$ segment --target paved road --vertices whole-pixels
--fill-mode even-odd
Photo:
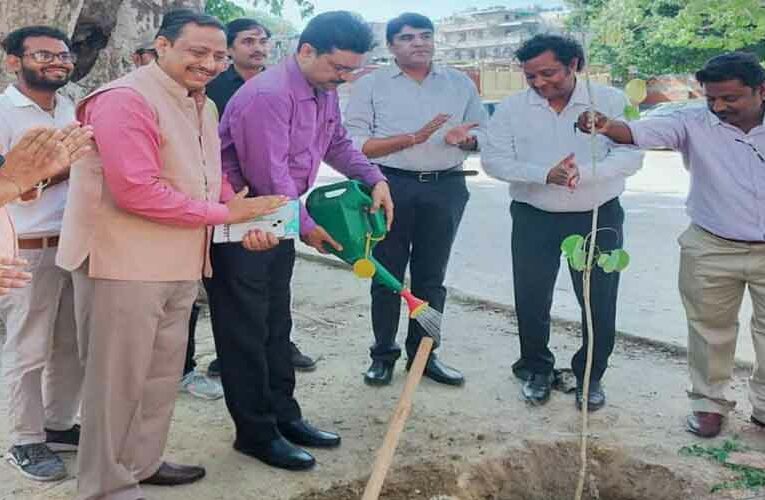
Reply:
[[[630,178],[622,200],[626,213],[625,233],[626,247],[632,258],[631,266],[623,273],[620,289],[618,328],[627,333],[681,345],[686,345],[686,328],[683,309],[677,289],[677,275],[679,256],[677,238],[689,223],[683,205],[688,190],[689,178],[678,154],[669,152],[648,152],[641,172]],[[469,179],[471,198],[454,248],[447,279],[448,284],[466,293],[506,304],[513,304],[511,277],[509,197],[505,183],[494,180],[482,174]],[[573,320],[581,318],[567,269],[558,278],[553,313],[557,317]],[[737,355],[742,360],[753,361],[753,353],[747,318],[751,315],[751,303],[746,299],[742,314],[742,326]],[[325,166],[320,175],[320,182],[336,181],[337,175]],[[480,169],[479,158],[470,158],[468,168]]]

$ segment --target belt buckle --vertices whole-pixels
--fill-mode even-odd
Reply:
[[[427,176],[433,176],[432,180],[438,181],[438,176],[439,178],[438,172],[420,172],[418,175],[418,181],[421,183],[426,183],[431,182],[431,179]]]

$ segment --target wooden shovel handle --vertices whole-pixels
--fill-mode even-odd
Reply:
[[[378,500],[385,478],[392,462],[399,439],[412,408],[412,402],[415,391],[423,375],[424,370],[433,346],[433,339],[429,337],[423,337],[420,343],[415,357],[408,374],[405,385],[396,408],[392,416],[382,445],[378,451],[371,475],[365,489],[362,500]]]

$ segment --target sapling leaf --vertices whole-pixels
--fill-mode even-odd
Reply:
[[[572,257],[577,248],[581,248],[584,243],[584,237],[578,234],[574,234],[565,238],[561,244],[561,250],[564,255],[567,259]]]
[[[598,255],[597,265],[602,268],[603,268],[605,264],[610,256],[610,254],[606,252],[607,253],[602,253]]]
[[[640,118],[640,112],[638,107],[633,105],[626,105],[623,111],[624,116],[628,121],[635,120]]]
[[[617,249],[611,252],[611,259],[614,260],[614,269],[616,272],[620,272],[627,268],[630,262],[630,258],[629,253],[622,249]]]

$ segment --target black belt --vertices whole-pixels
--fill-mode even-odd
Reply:
[[[765,245],[765,241],[757,240],[752,241],[750,240],[741,240],[724,237],[707,230],[697,225],[697,227],[706,233],[711,235],[717,238],[730,242],[742,244],[759,245]]]
[[[412,171],[378,165],[382,172],[386,175],[390,175],[414,178],[423,183],[437,181],[444,178],[458,176],[462,176],[462,177],[478,175],[478,172],[473,170],[465,170],[456,168],[443,170],[429,171]]]

